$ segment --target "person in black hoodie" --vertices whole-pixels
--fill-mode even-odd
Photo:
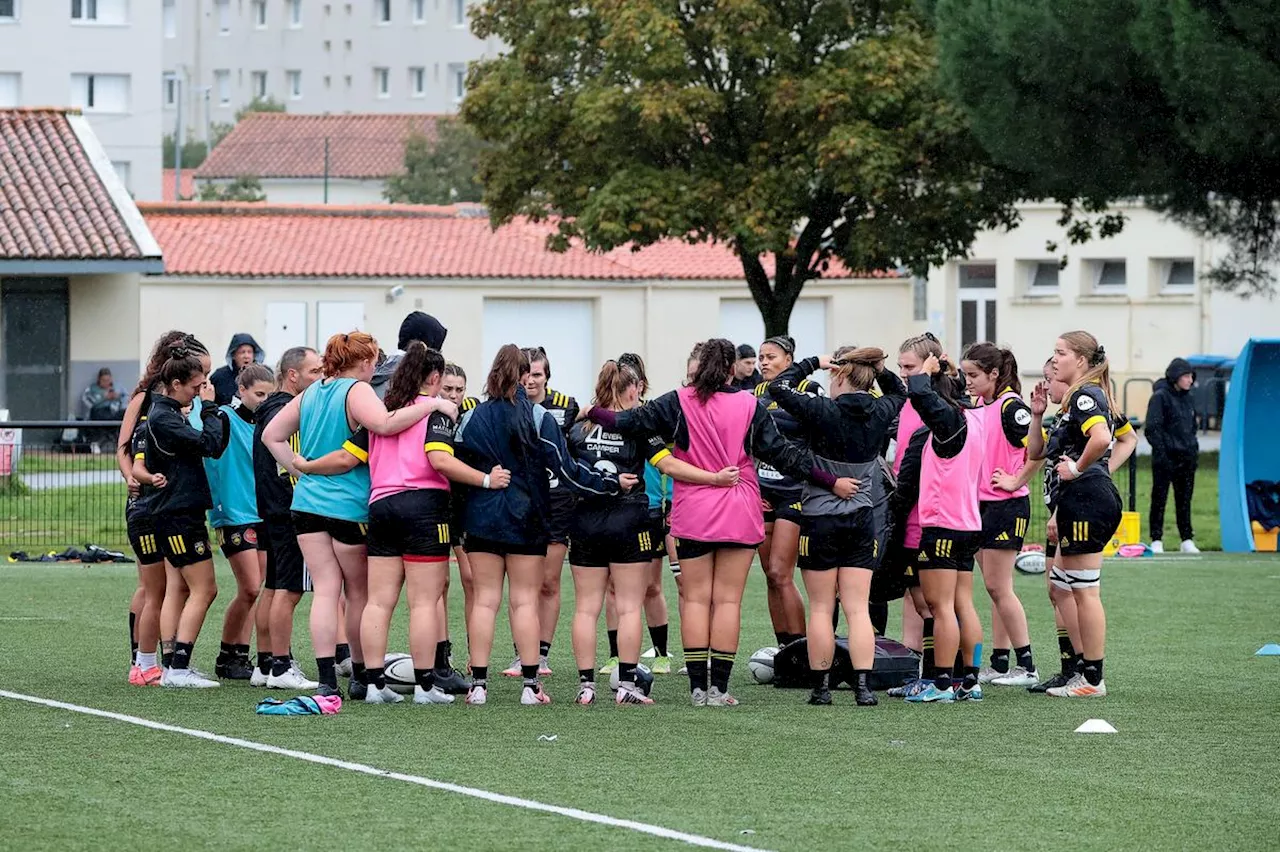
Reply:
[[[264,351],[249,333],[237,333],[232,337],[227,350],[226,365],[215,370],[209,378],[215,393],[214,400],[218,406],[231,404],[237,393],[237,382],[240,369],[251,363],[263,363],[265,355]]]
[[[399,330],[397,346],[400,353],[404,352],[412,341],[420,341],[432,350],[441,351],[448,331],[435,317],[420,311],[413,311],[404,318]],[[370,382],[380,400],[384,398],[391,377],[402,358],[402,354],[394,354],[378,365]]]
[[[1173,488],[1176,518],[1183,553],[1198,553],[1192,527],[1191,506],[1199,453],[1194,406],[1190,391],[1195,381],[1195,374],[1189,362],[1179,357],[1170,362],[1163,379],[1157,382],[1147,410],[1145,432],[1152,449],[1152,500],[1150,512],[1150,527],[1153,551],[1161,554],[1165,510],[1170,484]]]

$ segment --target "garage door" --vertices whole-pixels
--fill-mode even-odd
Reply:
[[[478,389],[483,388],[484,378],[498,349],[509,342],[524,347],[542,346],[547,352],[552,366],[551,388],[576,397],[583,405],[591,398],[600,364],[595,355],[594,304],[593,300],[554,300],[486,299],[484,309],[483,349],[484,357],[478,378],[472,382]]]
[[[820,298],[802,299],[795,304],[789,323],[790,335],[796,340],[796,358],[802,358],[830,352],[830,346],[827,341],[826,300]],[[751,299],[722,299],[720,311],[720,335],[738,344],[748,343],[757,349],[764,338],[764,324],[758,308]],[[814,377],[826,384],[825,375],[819,374]]]

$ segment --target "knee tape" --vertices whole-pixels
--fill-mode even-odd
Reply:
[[[669,561],[669,567],[673,577],[679,577],[681,574],[681,569],[679,561]]]
[[[1100,569],[1082,570],[1070,570],[1054,567],[1050,574],[1050,582],[1057,588],[1069,591],[1075,589],[1095,587],[1100,586]]]

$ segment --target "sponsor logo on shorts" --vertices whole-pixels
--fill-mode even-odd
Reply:
[[[256,545],[258,541],[257,531],[251,527],[244,531],[244,540],[246,543]]]

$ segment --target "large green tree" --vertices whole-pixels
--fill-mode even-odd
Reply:
[[[480,156],[480,173],[494,225],[522,216],[556,220],[555,250],[577,240],[593,250],[646,246],[660,240],[719,241],[735,249],[769,335],[784,332],[803,284],[821,276],[836,257],[853,269],[923,268],[966,252],[977,230],[1014,221],[1012,187],[987,162],[962,113],[942,95],[936,76],[935,39],[928,15],[912,0],[491,0],[474,12],[473,29],[480,38],[498,37],[507,47],[503,55],[473,65],[461,115],[491,147]]]
[[[1228,242],[1232,252],[1208,273],[1217,285],[1246,294],[1273,290],[1272,266],[1280,257],[1280,27],[1280,3],[1265,0],[935,0],[941,74],[948,90],[962,106],[978,137],[997,163],[1024,174],[1029,194],[1081,202],[1095,210],[1114,200],[1139,198],[1193,229]]]
[[[448,204],[456,202],[476,202],[481,200],[482,192],[477,173],[477,159],[486,146],[470,128],[455,119],[437,120],[435,140],[420,132],[411,133],[405,141],[404,159],[405,173],[387,178],[383,197],[392,202],[423,204]]]

